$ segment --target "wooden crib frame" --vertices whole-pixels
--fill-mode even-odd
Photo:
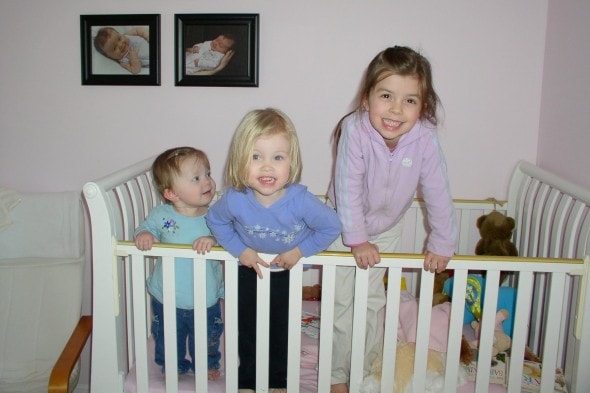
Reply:
[[[518,272],[513,284],[518,286],[518,292],[511,359],[523,358],[526,345],[542,357],[543,365],[541,392],[553,392],[554,369],[563,367],[570,393],[590,388],[590,374],[585,370],[590,363],[590,301],[587,289],[590,278],[590,192],[565,181],[526,162],[519,162],[511,179],[507,205],[494,201],[455,200],[460,233],[457,255],[448,266],[456,271],[445,377],[445,392],[455,392],[459,365],[459,349],[467,274],[470,269],[486,271],[488,284],[484,298],[479,359],[491,359],[494,319],[498,293],[499,271]],[[93,266],[93,320],[91,392],[123,392],[124,380],[132,363],[136,366],[138,391],[148,392],[146,341],[149,331],[149,307],[146,303],[145,276],[151,257],[162,256],[166,290],[164,297],[164,310],[175,310],[172,260],[176,257],[195,258],[195,288],[204,288],[204,260],[187,246],[161,245],[148,252],[138,251],[131,242],[134,230],[151,208],[160,202],[149,171],[154,158],[150,158],[94,182],[87,183],[83,190],[90,218]],[[423,205],[418,199],[406,215],[402,240],[403,254],[383,254],[379,268],[388,268],[389,285],[386,312],[383,370],[394,370],[399,305],[398,301],[402,274],[409,279],[411,290],[419,296],[418,332],[429,332],[434,274],[421,272],[425,236]],[[322,302],[318,378],[318,392],[329,392],[333,310],[336,265],[355,266],[351,254],[327,252],[306,259],[291,270],[289,337],[288,388],[289,393],[299,392],[299,375],[301,287],[306,278],[302,263],[321,266]],[[515,241],[521,258],[470,256],[479,237],[475,224],[477,217],[494,209],[505,212],[516,220]],[[237,260],[220,248],[215,248],[206,258],[224,260],[226,289],[225,308],[225,370],[226,392],[237,392]],[[365,313],[355,312],[350,392],[358,392],[363,380],[362,372],[365,320]],[[165,313],[166,333],[166,382],[167,392],[178,391],[175,361],[175,321],[173,311]],[[428,334],[419,334],[416,346],[414,392],[424,391]],[[260,337],[267,337],[269,271],[263,271],[265,279],[259,281],[257,318]],[[257,391],[267,392],[268,342],[258,339]],[[356,269],[355,311],[366,308],[368,275],[366,270]],[[204,289],[195,293],[195,321],[197,329],[206,330]],[[519,392],[523,363],[511,360],[507,392]],[[196,337],[196,369],[206,369],[206,338]],[[476,392],[487,392],[489,368],[480,365],[477,372]],[[207,391],[206,373],[195,373],[196,391]],[[394,374],[383,372],[382,391],[392,391]]]

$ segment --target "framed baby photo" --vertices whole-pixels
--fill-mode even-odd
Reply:
[[[82,85],[160,85],[160,14],[119,14],[117,15],[80,15],[81,43],[81,67]]]
[[[175,14],[175,86],[225,86],[258,87],[259,21],[259,14]]]

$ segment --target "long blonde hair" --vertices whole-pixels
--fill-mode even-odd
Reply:
[[[281,134],[285,135],[290,144],[290,174],[287,185],[299,182],[302,170],[302,166],[299,142],[294,125],[288,116],[280,110],[273,108],[260,109],[253,110],[246,114],[237,128],[232,141],[229,157],[226,168],[225,178],[226,184],[239,191],[245,191],[248,186],[248,175],[252,158],[255,143],[258,138],[272,135]]]

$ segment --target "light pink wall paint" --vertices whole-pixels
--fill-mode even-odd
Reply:
[[[590,3],[585,1],[566,2],[551,0],[549,4],[548,21],[540,122],[538,161],[540,166],[586,188],[590,188],[590,132],[587,128],[589,124],[588,120],[590,84],[590,25],[588,21],[590,14]]]
[[[292,117],[299,132],[303,150],[303,182],[315,193],[325,192],[331,170],[330,135],[339,118],[349,111],[366,64],[381,48],[396,44],[409,45],[421,50],[432,62],[436,86],[444,104],[444,119],[440,137],[446,153],[454,196],[470,198],[505,197],[509,175],[518,159],[536,160],[547,0],[501,1],[476,4],[468,0],[448,2],[423,2],[378,0],[369,3],[357,2],[342,7],[339,0],[314,1],[306,0],[295,3],[257,1],[247,3],[239,1],[193,3],[184,1],[134,0],[127,1],[105,0],[100,2],[23,0],[0,3],[0,47],[2,51],[0,79],[0,185],[27,191],[79,190],[84,183],[174,145],[192,144],[204,149],[211,156],[213,175],[220,181],[231,134],[241,118],[251,108],[270,106],[280,107]],[[201,12],[260,12],[260,88],[174,87],[174,14]],[[161,13],[162,85],[158,87],[80,86],[79,14]]]

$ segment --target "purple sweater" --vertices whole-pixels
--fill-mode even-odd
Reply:
[[[347,245],[357,245],[370,240],[389,229],[399,222],[411,204],[416,191],[419,187],[425,201],[430,231],[426,246],[427,250],[436,254],[451,257],[455,252],[457,232],[454,212],[444,157],[436,133],[436,127],[428,122],[418,121],[412,129],[401,137],[395,150],[391,152],[378,132],[372,127],[367,113],[357,111],[346,117],[342,123],[342,131],[338,145],[334,176],[328,195],[335,206],[343,226],[343,242]]]

